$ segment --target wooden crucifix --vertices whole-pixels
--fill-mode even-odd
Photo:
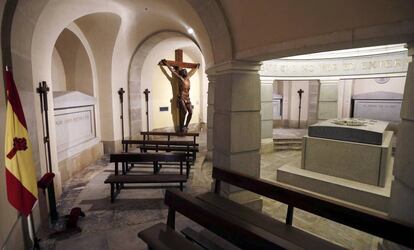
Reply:
[[[161,69],[166,76],[170,80],[172,87],[173,93],[173,97],[171,100],[171,111],[173,118],[174,125],[177,132],[187,132],[188,128],[192,115],[192,106],[190,100],[190,78],[196,71],[199,68],[200,64],[183,62],[183,52],[180,48],[175,51],[175,61],[167,60],[164,59],[159,62]],[[166,72],[163,66],[165,66],[172,72],[172,77]],[[178,121],[179,125],[177,127],[177,112],[178,114]],[[187,69],[191,69],[187,74]]]

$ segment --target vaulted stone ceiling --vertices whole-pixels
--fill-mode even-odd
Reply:
[[[389,37],[385,39],[371,39],[369,30],[362,28],[385,25],[384,37],[396,31],[392,26],[401,25],[399,29],[413,32],[413,23],[404,25],[407,20],[414,20],[413,10],[414,6],[414,1],[408,0],[363,0],[314,0],[310,1],[302,0],[261,0],[257,1],[243,0],[236,1],[232,0],[219,0],[229,22],[229,26],[232,34],[237,58],[241,58],[262,52],[257,49],[267,47],[267,51],[271,52],[274,45],[274,50],[286,50],[275,56],[286,56],[295,54],[286,51],[293,46],[282,43],[319,36],[318,41],[308,39],[304,44],[311,46],[316,43],[341,43],[341,45],[333,46],[332,49],[348,48],[362,46],[368,46],[368,44],[356,44],[356,40],[370,40],[371,45],[378,44],[395,43],[404,39],[397,35],[393,38]],[[313,51],[304,51],[305,54]],[[316,47],[314,51],[319,51]]]

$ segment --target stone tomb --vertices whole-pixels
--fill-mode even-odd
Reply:
[[[400,114],[403,96],[402,94],[389,92],[374,92],[370,93],[360,94],[352,96],[353,117],[358,118],[363,118],[380,120],[387,121],[391,123],[400,123]]]
[[[97,159],[103,154],[102,144],[96,134],[96,117],[95,112],[96,98],[77,91],[62,91],[53,93],[54,101],[54,114],[55,120],[58,161],[59,168],[63,181],[69,179],[72,175]]]
[[[307,170],[356,181],[367,184],[384,187],[385,183],[385,177],[386,169],[390,162],[392,149],[391,145],[392,131],[385,131],[388,122],[358,119],[351,119],[349,120],[329,120],[318,123],[309,127],[309,136],[303,137],[302,168]]]
[[[361,205],[383,211],[388,211],[389,190],[391,179],[391,171],[392,159],[391,154],[392,150],[391,143],[393,132],[385,130],[388,122],[360,119],[348,119],[346,120],[327,120],[316,124],[309,127],[309,136],[303,136],[302,162],[300,166],[285,165],[278,169],[277,180],[281,182]]]

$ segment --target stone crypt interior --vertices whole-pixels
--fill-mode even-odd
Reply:
[[[40,249],[148,249],[155,236],[154,249],[260,249],[251,246],[312,249],[317,246],[352,249],[408,249],[414,245],[406,235],[414,230],[414,69],[412,64],[414,35],[414,2],[409,0],[379,1],[314,1],[158,0],[150,1],[104,0],[1,0],[0,4],[1,16],[1,65],[12,70],[26,118],[38,180],[47,172],[50,164],[55,175],[53,185],[59,219],[52,218],[50,193],[39,188],[39,199],[33,209],[33,232],[30,220],[20,215],[8,202],[5,180],[0,181],[0,249],[32,249],[34,234],[39,240]],[[185,155],[189,173],[185,178],[183,192],[168,183],[108,183],[109,178],[118,175],[116,156],[151,154],[151,149],[160,157],[167,155]],[[187,132],[198,134],[193,139],[177,132],[178,117],[174,85],[177,78],[159,62],[163,59],[176,61],[177,65],[199,65],[191,79],[192,116]],[[171,219],[172,202],[166,196],[178,193],[176,200],[189,196],[205,202],[218,185],[220,197],[238,204],[223,202],[216,215],[192,218],[190,206],[181,211],[178,205],[175,217]],[[177,174],[177,166],[150,160],[146,162],[120,162],[122,176],[156,176]],[[45,122],[37,88],[43,80],[49,86],[48,99],[50,156],[45,141]],[[153,230],[146,239],[144,232],[161,223],[170,225],[172,219],[175,224],[168,248],[162,248]],[[86,216],[80,217],[76,227],[69,228],[65,216],[78,206]],[[235,183],[225,179],[217,185],[216,168],[240,175]],[[6,121],[6,106],[0,105],[0,117],[3,127]],[[162,142],[155,149],[145,145],[145,140]],[[1,87],[0,101],[6,104],[6,92]],[[266,229],[268,225],[279,225],[282,231]],[[245,214],[256,214],[255,220],[243,218]],[[174,154],[170,147],[187,152]],[[240,224],[228,224],[238,216]],[[190,155],[189,143],[197,149]],[[0,167],[3,177],[5,169],[3,160]],[[4,141],[4,128],[0,133],[0,141]],[[147,140],[144,132],[154,133]],[[162,134],[174,134],[168,140]],[[3,146],[0,158],[5,159]],[[148,101],[143,91],[149,91]]]

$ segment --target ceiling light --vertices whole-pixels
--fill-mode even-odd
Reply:
[[[191,35],[194,34],[194,30],[191,28],[187,28],[187,32]]]

